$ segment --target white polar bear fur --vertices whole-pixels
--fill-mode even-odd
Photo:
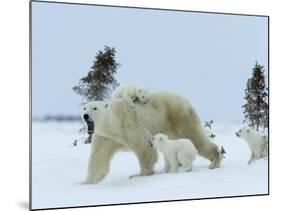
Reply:
[[[192,163],[196,157],[197,153],[198,153],[197,150],[193,144],[189,139],[184,139],[170,140],[167,135],[166,135],[159,133],[154,136],[154,137],[151,141],[152,146],[159,150],[163,155],[165,160],[165,166],[162,172],[166,173],[167,172],[172,173],[180,171],[190,171],[192,168]]]
[[[251,151],[251,154],[250,159],[248,162],[248,164],[250,164],[254,161],[264,157],[268,156],[268,136],[264,135],[262,135],[256,131],[248,127],[244,126],[237,132],[236,133],[237,136],[243,138],[246,142],[248,145]]]
[[[112,99],[124,98],[128,102],[131,107],[135,107],[134,101],[139,101],[142,103],[147,103],[149,94],[147,89],[143,88],[136,84],[132,84],[134,83],[130,84],[121,85],[114,90],[112,94]]]
[[[141,171],[139,175],[150,175],[154,173],[153,167],[157,160],[157,151],[147,143],[155,134],[160,133],[167,134],[171,139],[188,138],[192,141],[198,151],[199,155],[203,156],[211,161],[210,168],[214,168],[219,167],[222,157],[218,146],[212,142],[207,136],[195,111],[191,105],[186,99],[174,94],[166,92],[155,92],[149,94],[149,100],[147,104],[135,103],[135,109],[131,109],[125,99],[116,99],[109,103],[98,101],[88,103],[82,110],[82,115],[87,114],[94,120],[95,126],[91,153],[89,161],[87,178],[84,183],[97,183],[103,179],[108,173],[111,159],[116,151],[122,148],[127,148],[135,153],[139,161]]]

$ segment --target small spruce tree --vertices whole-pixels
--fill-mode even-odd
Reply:
[[[245,95],[244,99],[246,100],[246,104],[242,105],[244,116],[244,122],[247,122],[249,126],[254,128],[258,131],[262,126],[265,130],[268,126],[268,89],[265,82],[265,78],[264,74],[265,70],[263,66],[262,66],[256,62],[252,72],[252,77],[247,80],[247,83],[245,91]]]
[[[116,56],[116,52],[115,48],[110,48],[112,47],[105,46],[103,51],[99,50],[95,57],[93,64],[90,71],[88,72],[86,76],[80,79],[78,84],[72,88],[74,92],[84,97],[86,101],[90,101],[94,100],[99,101],[109,98],[111,91],[116,88],[119,84],[115,78],[115,74],[117,73],[117,69],[119,68],[120,64],[116,62],[115,58]],[[86,141],[85,139],[85,143],[91,143],[91,134]]]
[[[120,64],[115,61],[116,52],[115,48],[111,48],[107,46],[105,46],[103,51],[100,50],[95,57],[94,63],[90,70],[86,76],[80,79],[78,85],[73,87],[73,91],[82,96],[88,101],[93,100],[103,100],[109,98],[110,92],[118,86],[117,80],[115,79],[115,75]]]

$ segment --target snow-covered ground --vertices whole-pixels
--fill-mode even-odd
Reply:
[[[100,184],[90,185],[82,185],[78,184],[86,177],[88,160],[90,152],[90,145],[78,143],[76,147],[71,146],[72,142],[82,136],[77,132],[81,127],[80,123],[52,122],[44,123],[37,122],[33,123],[32,140],[32,209],[55,207],[62,207],[95,205],[151,201],[187,199],[213,197],[264,194],[268,192],[268,169],[267,160],[260,160],[249,166],[247,164],[251,152],[245,142],[235,136],[234,132],[240,127],[235,124],[214,124],[213,131],[217,136],[212,140],[219,145],[223,145],[227,153],[221,168],[212,170],[208,169],[209,161],[199,157],[194,161],[193,172],[168,174],[158,174],[151,176],[129,179],[128,177],[139,172],[138,161],[132,152],[121,152],[117,153],[112,161],[110,171],[106,178]],[[163,167],[162,155],[154,169],[159,170]]]

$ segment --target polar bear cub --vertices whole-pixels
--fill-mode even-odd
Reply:
[[[167,137],[169,136],[159,133],[158,133],[149,142],[151,146],[156,148],[157,149],[163,154],[165,161],[165,168],[161,171],[165,173],[167,172],[171,173],[179,171],[188,171],[192,170],[192,163],[196,157],[197,153],[198,153],[197,150],[193,144],[189,139],[182,139],[172,140]]]
[[[112,99],[122,98],[126,100],[129,104],[131,107],[135,107],[134,101],[140,101],[141,103],[146,104],[148,101],[148,96],[149,94],[147,89],[141,87],[136,84],[125,84],[127,85],[122,85],[116,88],[112,94]]]
[[[242,138],[246,141],[250,148],[251,152],[251,156],[249,162],[248,160],[248,164],[250,164],[254,161],[264,157],[268,156],[268,136],[266,135],[262,135],[256,131],[248,127],[243,126],[240,130],[235,133],[237,137],[241,137]]]

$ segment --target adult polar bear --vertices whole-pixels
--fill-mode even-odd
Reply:
[[[85,105],[82,111],[82,118],[88,123],[88,133],[96,133],[92,142],[90,159],[89,160],[87,177],[84,183],[89,184],[99,183],[108,173],[110,161],[114,153],[122,148],[126,148],[132,150],[136,155],[139,161],[141,171],[139,175],[149,175],[153,174],[153,167],[157,159],[157,153],[155,149],[150,147],[148,140],[158,133],[162,133],[167,135],[172,139],[187,138],[191,140],[197,149],[199,154],[211,161],[210,168],[214,168],[219,167],[222,157],[218,146],[210,141],[202,127],[200,120],[195,111],[189,102],[180,96],[166,92],[155,92],[150,94],[148,104],[137,103],[133,110],[124,99],[116,99],[109,103],[98,101],[91,102]]]

